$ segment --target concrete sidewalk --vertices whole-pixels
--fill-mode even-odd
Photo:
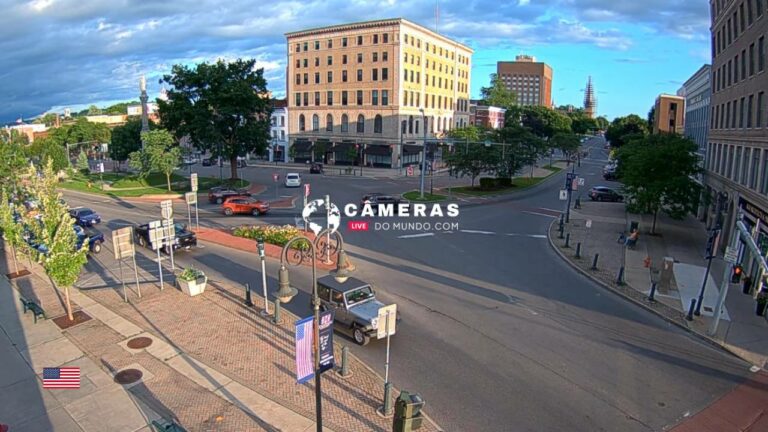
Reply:
[[[550,228],[550,238],[557,251],[577,268],[616,292],[657,313],[666,319],[722,347],[761,368],[765,368],[768,360],[768,320],[755,314],[755,302],[751,295],[742,294],[741,285],[729,285],[725,306],[716,335],[707,335],[713,316],[725,265],[721,258],[714,259],[708,279],[700,316],[694,316],[693,322],[685,319],[692,298],[697,298],[703,282],[707,263],[704,255],[707,238],[707,232],[701,223],[691,217],[681,221],[673,220],[664,214],[659,214],[656,229],[657,235],[649,235],[653,216],[627,214],[624,204],[584,201],[580,209],[572,210],[570,222],[565,227],[565,232],[570,235],[570,248],[565,248],[564,239],[559,239],[557,222]],[[620,233],[627,232],[631,221],[640,222],[640,237],[635,248],[626,248],[617,241]],[[654,304],[647,300],[654,272],[656,276],[665,265],[671,267],[669,283],[659,282]],[[616,284],[619,268],[625,267],[624,285]],[[599,254],[597,270],[591,270],[594,254]],[[575,247],[581,242],[581,259],[575,258]],[[591,221],[591,228],[587,228],[587,220]]]

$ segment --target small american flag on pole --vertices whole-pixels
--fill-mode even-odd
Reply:
[[[80,388],[80,367],[61,367],[59,368],[44,368],[43,373],[43,388],[56,389],[76,389]]]
[[[310,379],[314,376],[313,349],[313,317],[309,317],[296,322],[296,356],[297,378],[298,383],[303,383]]]

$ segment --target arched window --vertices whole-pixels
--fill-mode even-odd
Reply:
[[[348,122],[348,118],[347,114],[343,114],[341,118],[341,132],[348,132],[349,128]]]
[[[380,115],[376,115],[374,121],[374,133],[382,133],[382,128],[383,130],[382,123],[382,116]]]
[[[305,117],[302,113],[299,117],[299,131],[305,131]]]
[[[413,124],[414,120],[413,116],[409,116],[408,123],[408,133],[411,134],[413,133]]]
[[[326,131],[331,132],[333,131],[333,117],[331,114],[327,114],[326,119]]]
[[[365,131],[365,120],[364,115],[360,114],[357,119],[357,133],[364,133]]]
[[[319,131],[319,116],[316,114],[314,114],[312,118],[312,131]]]

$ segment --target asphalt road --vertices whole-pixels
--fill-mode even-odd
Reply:
[[[749,365],[692,338],[686,333],[600,288],[562,262],[549,245],[545,235],[555,210],[564,208],[557,196],[565,177],[562,173],[532,190],[521,192],[498,203],[462,206],[457,229],[414,238],[414,231],[401,232],[383,231],[351,232],[343,226],[347,248],[358,269],[358,277],[373,283],[383,301],[397,303],[403,318],[392,341],[391,381],[398,387],[423,394],[429,414],[448,431],[659,431],[700,410],[743,380]],[[178,264],[202,266],[213,278],[226,277],[242,283],[260,280],[255,255],[209,244],[204,248],[176,255]],[[107,228],[157,218],[159,206],[66,194],[71,205],[88,205],[102,214]],[[332,178],[319,176],[313,181],[313,191],[334,190],[333,202],[357,202],[361,193],[375,190],[385,192],[410,189],[415,179],[404,180],[405,188],[397,182],[357,178]],[[576,169],[586,177],[585,190],[595,184],[606,184],[599,175],[606,156],[600,140],[588,143],[592,155]],[[287,307],[301,316],[309,315],[309,271],[293,271],[292,283],[304,292]],[[385,341],[373,341],[366,347],[352,346],[353,352],[384,375]],[[215,213],[201,212],[201,223],[215,225],[253,221],[250,217],[225,218]],[[88,266],[93,270],[115,269],[107,250]],[[156,265],[148,257],[139,261],[148,278],[157,275]],[[268,264],[270,290],[276,289],[277,262]],[[275,212],[267,221],[287,220],[292,212]]]

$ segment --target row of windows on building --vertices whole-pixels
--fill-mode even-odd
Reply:
[[[739,36],[746,31],[746,29],[763,16],[764,9],[768,8],[768,4],[764,5],[768,0],[746,0],[741,2],[738,8],[734,8],[732,16],[727,18],[715,32],[712,37],[712,55],[713,59],[739,38]],[[720,7],[712,14],[712,18],[718,15],[725,5],[720,0],[716,3]]]
[[[382,34],[374,34],[367,37],[371,42],[373,44],[378,44],[380,40],[382,43],[389,43],[390,33],[384,33]],[[350,41],[348,37],[343,37],[336,39],[330,38],[325,41],[325,47],[328,49],[333,49],[334,45],[334,39],[341,43],[341,47],[348,47]],[[303,51],[305,52],[309,51],[310,44],[309,40],[304,42],[295,43],[295,52],[299,52]],[[364,35],[359,35],[352,39],[356,41],[357,46],[362,46],[364,43]],[[316,51],[321,49],[321,40],[316,40],[311,44]]]
[[[383,62],[388,62],[388,51],[383,51],[381,52],[375,52],[371,53],[371,62],[379,62],[379,58]],[[297,69],[309,67],[309,58],[297,58],[295,61],[295,66]],[[332,66],[334,63],[334,56],[328,55],[326,58],[326,66]],[[360,64],[364,62],[364,54],[359,52],[356,56],[357,63]],[[341,57],[341,63],[345,65],[349,63],[348,54],[343,54]],[[314,67],[320,67],[321,61],[320,57],[314,57]]]
[[[536,75],[530,75],[508,74],[502,74],[501,77],[503,81],[516,82],[540,82],[540,76]]]
[[[715,92],[718,92],[747,79],[747,78],[765,70],[765,36],[760,36],[757,41],[750,44],[748,48],[743,49],[740,54],[738,53],[714,71],[715,85]]]
[[[361,90],[353,91],[347,91],[345,90],[340,92],[340,105],[345,106],[350,105],[350,96],[354,96],[354,104],[360,106],[365,105],[366,101],[371,105],[376,106],[380,105],[383,106],[389,106],[389,90],[377,90],[365,91]],[[310,106],[310,92],[297,93],[296,92],[294,98],[295,106]],[[326,91],[324,105],[333,106],[335,102],[334,97],[335,91]],[[318,91],[313,94],[314,107],[322,105],[321,97],[323,93]],[[366,94],[370,95],[367,101],[365,99]]]
[[[768,149],[758,148],[729,144],[709,143],[707,158],[707,169],[762,194],[768,194]]]
[[[432,117],[429,123],[430,117],[426,117],[431,133],[450,130],[453,122],[453,118],[436,117]],[[403,120],[401,124],[401,132],[404,134],[419,134],[420,121],[412,115],[407,120]],[[333,115],[329,113],[325,117],[325,125],[323,130],[326,132],[334,132],[336,128]],[[373,128],[373,133],[383,134],[383,117],[378,114],[374,117]],[[346,113],[341,115],[338,132],[349,133],[349,117]],[[359,114],[355,123],[355,132],[361,134],[365,133],[365,115]],[[311,132],[320,132],[320,116],[317,114],[312,114]],[[298,128],[300,132],[306,131],[306,118],[304,114],[300,114],[298,118]],[[463,120],[456,123],[456,127],[463,127]]]
[[[430,42],[425,42],[425,50],[428,54],[430,51],[430,47],[433,55],[437,55],[452,60],[456,60],[455,53],[446,48],[438,47],[434,43],[430,46]],[[421,50],[421,39],[405,34],[403,36],[404,44],[413,46]],[[469,63],[469,58],[460,54],[458,56],[458,63],[468,65]]]
[[[425,85],[445,89],[453,89],[454,85],[453,79],[445,78],[433,75],[432,74],[430,83],[430,74],[425,74]],[[403,81],[419,84],[421,83],[420,78],[420,72],[412,70],[403,69]],[[464,93],[467,93],[467,85],[459,81],[457,91]]]
[[[285,131],[280,129],[279,134],[277,130],[272,130],[272,138],[276,140],[278,139],[282,141],[285,141]]]
[[[436,72],[449,74],[452,76],[454,73],[454,67],[452,66],[445,65],[434,60],[431,64],[431,69]],[[402,55],[404,55],[404,63],[413,65],[420,66],[420,61],[421,57],[410,54],[406,52]],[[458,71],[459,78],[468,78],[468,71],[460,69]],[[430,63],[429,59],[425,59],[425,68],[430,70]]]
[[[371,74],[371,81],[387,81],[389,78],[389,68],[374,68],[370,70]],[[295,85],[309,85],[309,73],[299,74],[298,72],[295,76]],[[356,74],[356,82],[364,82],[364,69],[357,69]],[[325,84],[330,84],[334,82],[334,71],[327,71]],[[341,82],[349,82],[348,72],[347,70],[341,70]],[[316,84],[321,84],[321,72],[315,72],[313,83]]]
[[[279,122],[279,126],[284,127],[285,125],[285,116],[272,116],[271,119],[271,126],[277,126]]]
[[[764,127],[765,121],[764,117],[765,113],[765,92],[762,91],[757,93],[711,107],[710,129],[727,129],[760,128]]]

